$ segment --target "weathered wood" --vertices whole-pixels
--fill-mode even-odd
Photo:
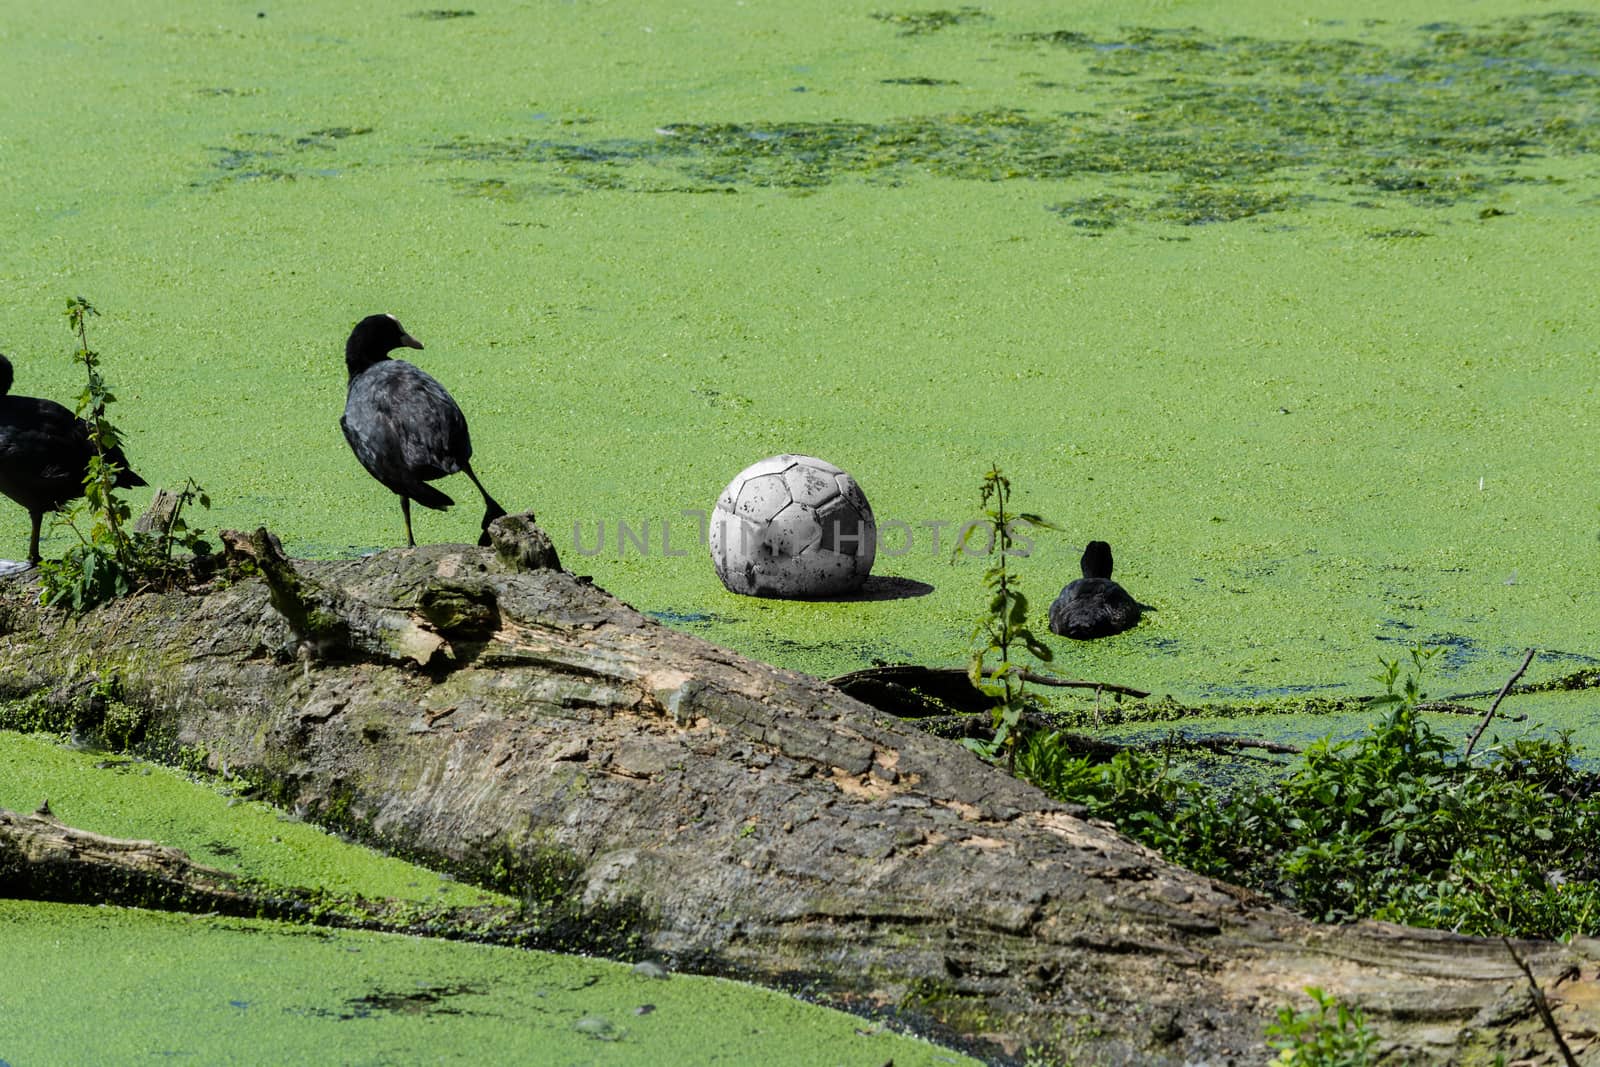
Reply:
[[[153,842],[112,838],[66,826],[49,814],[47,805],[31,815],[0,809],[0,892],[11,897],[75,903],[104,903],[236,915],[273,915],[293,919],[297,912],[286,897],[269,899],[252,891],[227,872],[196,864],[181,850]]]
[[[206,914],[276,919],[328,927],[385,931],[515,946],[560,949],[589,947],[590,941],[578,939],[586,931],[514,908],[487,905],[458,908],[429,908],[411,900],[375,899],[346,894],[335,898],[315,888],[261,884],[193,861],[182,850],[148,841],[113,838],[67,826],[52,816],[46,804],[31,815],[0,809],[0,895],[61,903],[104,904]]]
[[[1260,1062],[1262,1026],[1312,984],[1365,1007],[1378,1031],[1419,1058],[1461,1061],[1499,1040],[1538,1046],[1542,1034],[1519,973],[1498,943],[1368,923],[1339,929],[1315,926],[1233,887],[1185,871],[948,743],[877,713],[818,680],[763,665],[651,621],[587,582],[559,570],[516,571],[493,551],[450,545],[384,552],[362,560],[292,564],[320,610],[342,613],[345,639],[307,651],[261,581],[245,581],[203,596],[153,594],[101,608],[79,620],[41,609],[26,578],[0,582],[0,695],[71,704],[98,678],[116,676],[123,700],[144,713],[142,739],[149,750],[187,748],[213,766],[246,773],[313,816],[418,859],[502,877],[541,908],[590,919],[595,944],[623,924],[637,951],[671,958],[678,966],[806,987],[838,1003],[901,1009],[986,1041],[997,1057],[1033,1046],[1072,1063]],[[1583,940],[1572,945],[1519,944],[1565,1027],[1600,1029],[1600,946]],[[1552,986],[1548,978],[1576,966],[1580,977]]]

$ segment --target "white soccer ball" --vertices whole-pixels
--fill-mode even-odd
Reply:
[[[876,527],[872,509],[853,477],[839,468],[816,457],[784,454],[765,459],[746,468],[732,480],[714,506],[707,537],[717,574],[729,591],[745,595],[792,598],[835,596],[858,589],[870,573],[876,553]]]

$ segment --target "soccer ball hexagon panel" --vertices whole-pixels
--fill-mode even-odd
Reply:
[[[730,591],[746,595],[786,598],[808,598],[840,595],[859,589],[872,570],[876,548],[876,526],[870,504],[850,474],[817,457],[785,454],[764,459],[744,469],[732,480],[717,501],[709,523],[708,540],[716,573]]]

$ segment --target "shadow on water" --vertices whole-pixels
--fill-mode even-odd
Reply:
[[[821,602],[877,602],[917,598],[931,594],[935,587],[927,583],[908,578],[884,576],[869,576],[861,589],[848,595],[814,598]]]
[[[661,610],[644,612],[647,616],[667,626],[678,628],[688,628],[703,627],[715,623],[730,623],[740,621],[717,613],[663,609]]]

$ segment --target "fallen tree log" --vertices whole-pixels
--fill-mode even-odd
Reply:
[[[655,623],[528,546],[536,527],[496,524],[498,552],[445,544],[346,561],[284,561],[273,586],[251,578],[203,594],[140,595],[75,618],[37,607],[37,589],[25,580],[0,581],[0,695],[128,746],[252,777],[272,798],[378,846],[508,888],[600,950],[665,958],[677,967],[796,987],[840,1005],[905,1012],[981,1041],[995,1059],[1034,1049],[1071,1063],[1261,1062],[1263,1025],[1312,984],[1365,1009],[1378,1032],[1410,1060],[1473,1062],[1489,1049],[1549,1048],[1520,970],[1500,943],[1376,924],[1320,928],[1241,890],[1181,869],[947,742],[875,712],[818,680],[763,665]],[[1600,1031],[1600,945],[1517,943],[1569,1032]],[[270,574],[279,566],[266,531],[233,542]],[[283,612],[285,582],[298,599]]]
[[[419,906],[416,901],[330,895],[318,889],[262,883],[192,861],[182,850],[150,841],[113,838],[62,824],[45,806],[29,815],[0,808],[0,896],[64,903],[98,904],[275,920],[327,927],[400,933],[528,948],[561,949],[581,945],[560,925],[526,915],[520,908],[488,905],[452,908]]]

